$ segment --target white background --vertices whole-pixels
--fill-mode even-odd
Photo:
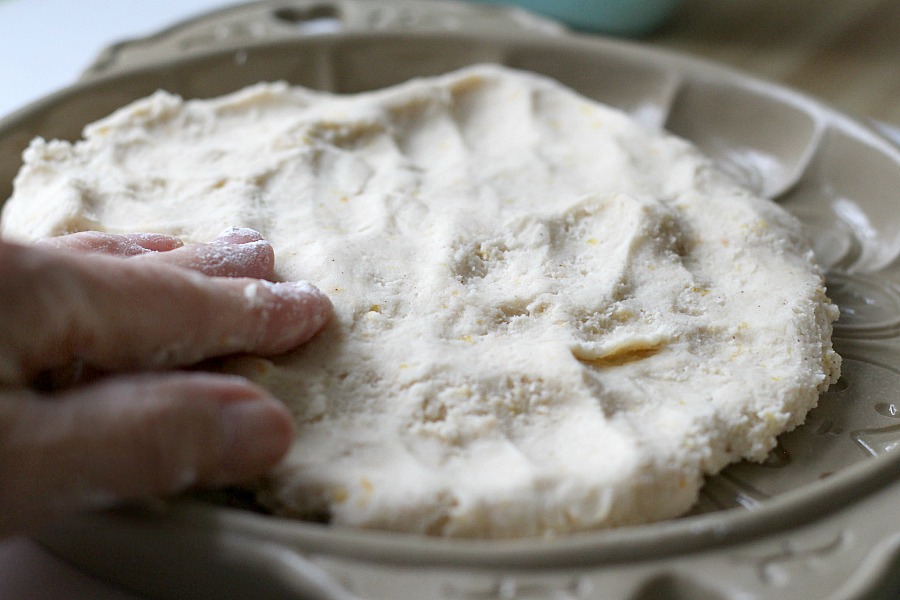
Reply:
[[[36,99],[72,83],[104,47],[124,39],[145,36],[187,17],[233,3],[221,0],[0,0],[0,117]]]

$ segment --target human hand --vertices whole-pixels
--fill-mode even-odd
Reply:
[[[225,485],[258,477],[279,460],[291,443],[293,431],[288,411],[264,391],[239,377],[163,370],[193,365],[206,358],[238,353],[279,354],[307,341],[327,322],[332,308],[326,297],[308,284],[270,283],[275,261],[271,246],[254,231],[233,229],[208,244],[185,246],[170,236],[141,234],[121,236],[89,232],[60,237],[29,247],[0,242],[0,536],[29,532],[71,511],[108,507],[125,500],[176,493],[192,487]],[[32,385],[35,381],[78,382],[59,391],[39,392]]]

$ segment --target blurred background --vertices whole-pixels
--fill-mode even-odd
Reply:
[[[814,95],[841,110],[900,126],[900,2],[891,0],[683,0],[672,19],[645,39],[648,43],[709,58]]]
[[[584,34],[626,37],[647,45],[708,59],[805,92],[850,115],[887,124],[891,131],[900,132],[900,0],[470,0],[524,6],[553,17]],[[0,117],[75,81],[106,46],[121,40],[149,35],[182,19],[236,2],[227,0],[0,0]],[[128,600],[135,598],[94,580],[49,557],[40,548],[25,539],[0,541],[0,599],[33,600],[54,598]]]
[[[646,44],[708,58],[811,94],[843,111],[900,126],[900,2],[894,0],[648,0],[470,0],[523,6],[560,19],[583,32],[635,38]],[[230,4],[235,0],[115,0],[0,0],[0,116],[73,81],[105,45],[126,38],[148,35],[180,19]]]

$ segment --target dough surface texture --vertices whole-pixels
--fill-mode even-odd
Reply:
[[[360,95],[342,96],[266,82],[218,99],[186,101],[161,91],[87,127],[80,142],[34,140],[3,214],[3,236],[28,240],[81,230],[162,232],[203,243],[231,225],[258,229],[275,247],[279,278],[312,281],[331,297],[336,311],[332,324],[307,346],[278,358],[235,357],[224,365],[272,389],[295,414],[298,439],[257,493],[274,512],[350,526],[449,536],[499,538],[546,535],[656,521],[685,513],[696,500],[704,477],[739,459],[763,460],[781,433],[799,425],[840,370],[830,339],[837,308],[826,298],[822,278],[796,218],[733,182],[687,142],[639,123],[543,77],[487,64]]]

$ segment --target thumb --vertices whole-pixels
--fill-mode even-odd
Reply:
[[[276,463],[288,449],[293,433],[290,415],[282,405],[245,380],[235,377],[195,373],[177,373],[113,378],[49,398],[22,391],[7,392],[0,400],[0,506],[0,535],[27,532],[67,512],[108,507],[124,500],[175,493],[194,486],[223,485],[256,478]]]

